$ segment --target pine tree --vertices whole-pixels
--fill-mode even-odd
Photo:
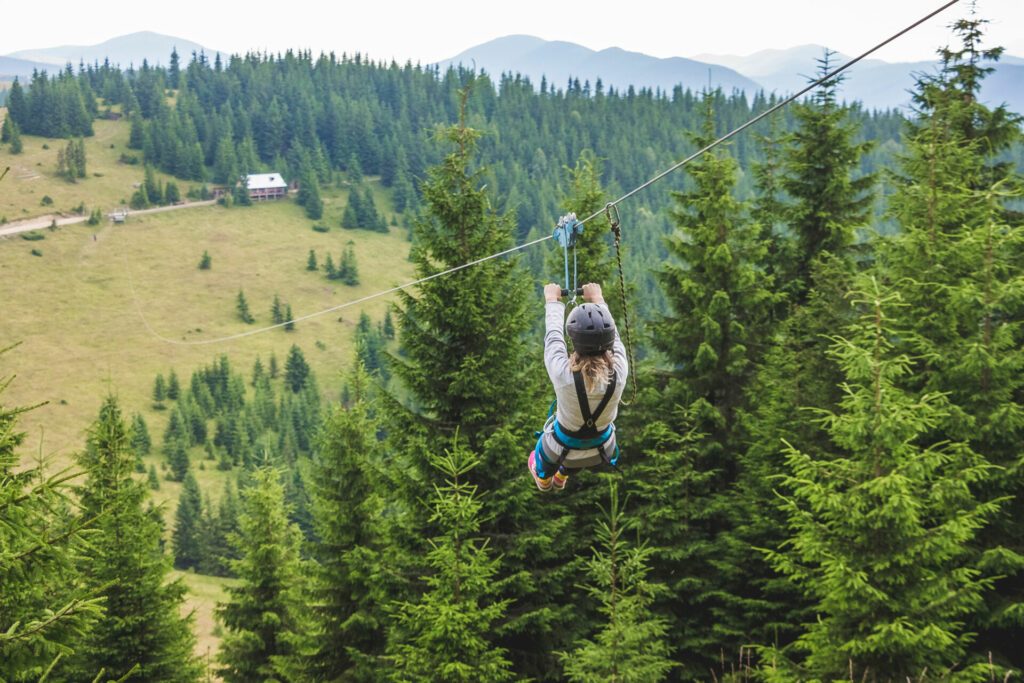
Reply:
[[[737,163],[724,152],[711,152],[688,166],[694,189],[674,194],[678,207],[672,214],[679,229],[666,241],[672,258],[657,274],[671,312],[654,322],[654,343],[674,369],[658,388],[658,398],[639,412],[647,418],[634,426],[641,450],[659,455],[637,465],[643,483],[638,500],[643,534],[651,541],[654,578],[669,585],[671,596],[661,607],[673,616],[670,641],[674,657],[686,663],[685,676],[700,676],[716,663],[721,651],[732,652],[747,643],[762,617],[761,605],[750,599],[750,573],[760,567],[743,559],[749,552],[735,538],[748,523],[734,497],[736,481],[742,476],[743,412],[748,408],[748,390],[770,336],[769,315],[773,304],[772,281],[763,273],[766,249],[756,226],[748,223],[746,207],[734,197]],[[666,501],[662,485],[671,482],[686,492],[687,504],[677,511],[684,523],[664,525],[653,522],[680,504]],[[702,147],[715,138],[712,95],[704,94],[705,124],[694,144]],[[669,437],[692,432],[702,435],[697,439]],[[664,473],[666,459],[675,464],[675,471]]]
[[[190,465],[186,443],[183,438],[175,438],[165,445],[165,453],[170,470],[169,478],[174,481],[182,482],[188,473]]]
[[[204,250],[200,261],[197,269],[204,270],[210,270],[212,263],[212,259],[207,250]]]
[[[200,490],[195,478],[189,471],[184,478],[182,492],[178,502],[175,518],[175,523],[172,539],[174,555],[174,566],[179,569],[196,569],[202,561],[202,549],[200,545],[200,528],[202,508],[202,502]]]
[[[279,369],[278,362],[276,358],[276,354],[272,352],[269,361],[268,371],[270,379],[276,379],[279,373]]]
[[[522,435],[531,429],[530,407],[540,404],[537,365],[527,357],[524,335],[530,324],[527,303],[530,285],[514,260],[494,260],[422,284],[414,294],[404,295],[396,311],[404,355],[387,359],[389,369],[399,378],[410,401],[385,402],[391,450],[402,455],[403,467],[393,474],[395,488],[406,501],[416,500],[425,485],[438,480],[425,455],[449,446],[456,433],[468,449],[480,455],[483,465],[469,475],[482,492],[503,502],[492,519],[485,520],[482,531],[494,541],[495,551],[510,559],[509,574],[524,572],[539,577],[535,585],[509,585],[507,598],[516,600],[517,608],[502,640],[521,675],[535,677],[557,666],[552,648],[568,644],[576,626],[571,608],[544,598],[561,581],[572,550],[541,540],[569,531],[571,519],[538,519],[530,490],[522,484],[522,460],[508,455],[522,450]],[[452,148],[439,165],[429,170],[423,186],[424,209],[413,229],[416,277],[424,277],[511,246],[514,228],[512,216],[495,212],[487,195],[482,171],[471,168],[478,133],[461,124],[442,132]],[[394,521],[408,527],[388,531],[402,539],[404,554],[396,563],[423,555],[422,542],[437,531],[418,507],[412,505],[406,518]],[[559,625],[553,628],[564,641],[553,643],[530,626],[538,620]],[[415,412],[400,407],[408,403],[415,405]]]
[[[171,205],[177,204],[182,201],[180,191],[176,183],[172,181],[168,181],[165,188],[164,193],[165,197],[164,198],[166,204]]]
[[[900,284],[905,299],[915,312],[911,322],[918,345],[901,347],[918,359],[904,385],[915,390],[946,393],[952,405],[949,417],[929,435],[927,443],[963,440],[989,463],[1001,467],[982,490],[989,497],[1006,496],[1010,502],[989,528],[982,531],[976,545],[987,575],[1001,577],[981,613],[971,622],[981,633],[974,652],[1024,667],[1024,658],[1016,646],[1024,632],[1024,528],[1019,524],[1023,486],[1018,445],[1024,434],[1024,313],[1018,297],[1021,256],[1024,251],[1024,227],[1011,202],[1020,197],[1022,176],[1001,158],[1011,141],[1018,138],[1020,118],[1001,107],[992,109],[979,102],[980,86],[1002,49],[980,49],[982,20],[972,17],[953,24],[962,46],[940,50],[942,68],[937,74],[918,77],[914,96],[916,115],[907,125],[906,144],[889,213],[900,222],[901,232],[880,249],[884,278]]]
[[[145,189],[146,195],[148,202],[159,206],[165,204],[164,191],[162,185],[157,179],[154,170],[152,166],[146,165],[144,172],[144,179],[142,185]]]
[[[898,294],[884,290],[873,280],[863,278],[854,299],[862,313],[859,321],[851,325],[846,337],[834,337],[830,353],[845,375],[844,396],[837,412],[825,412],[822,420],[833,443],[830,453],[808,453],[786,445],[787,476],[781,481],[791,538],[782,550],[770,553],[772,564],[814,601],[817,618],[806,625],[793,650],[800,655],[799,677],[834,680],[848,677],[893,680],[917,677],[925,670],[938,677],[960,663],[973,636],[964,626],[964,616],[976,610],[991,581],[980,578],[968,546],[997,511],[998,502],[979,500],[972,489],[993,476],[990,467],[962,441],[921,447],[918,438],[940,422],[950,407],[941,394],[916,395],[899,389],[896,382],[910,370],[911,357],[895,351],[891,340],[908,337],[898,320],[900,302]],[[987,675],[988,666],[969,668],[973,675]],[[785,666],[777,675],[789,680],[795,674]]]
[[[14,124],[12,117],[8,115],[4,119],[3,123],[0,127],[0,143],[9,143],[11,140],[11,129]]]
[[[137,210],[148,209],[151,205],[151,200],[148,194],[145,184],[141,184],[132,195],[128,205],[133,209]]]
[[[388,679],[396,681],[506,681],[514,678],[505,650],[494,645],[493,629],[508,607],[508,602],[498,599],[493,582],[499,571],[499,561],[492,558],[487,542],[480,539],[482,505],[477,494],[477,487],[469,484],[466,475],[480,461],[456,442],[446,454],[429,456],[431,463],[446,479],[446,484],[436,487],[431,502],[431,521],[440,527],[441,535],[432,539],[426,557],[432,573],[423,577],[427,591],[416,601],[396,604],[396,621],[388,647],[388,659],[393,663]]]
[[[359,285],[359,280],[358,267],[353,247],[348,246],[342,254],[340,261],[340,265],[337,272],[337,277],[345,284],[351,286]]]
[[[160,480],[155,465],[151,464],[148,471],[147,478],[147,484],[150,490],[160,490]]]
[[[787,136],[784,150],[782,187],[792,200],[787,210],[787,223],[797,240],[794,268],[788,279],[794,283],[798,303],[805,301],[812,284],[812,262],[824,251],[841,258],[849,257],[856,229],[868,223],[873,197],[870,191],[876,179],[870,173],[854,177],[859,168],[862,156],[872,147],[869,141],[856,142],[857,125],[851,121],[849,108],[838,104],[837,89],[842,80],[841,75],[823,83],[816,91],[811,101],[793,104],[798,128]],[[819,76],[829,73],[832,52],[826,50],[824,57],[819,60]]]
[[[9,150],[12,155],[16,155],[22,153],[23,149],[23,142],[22,142],[20,129],[16,123],[12,123],[10,131],[10,143]]]
[[[290,303],[285,305],[284,317],[284,331],[294,331],[295,327],[294,317]]]
[[[181,74],[179,56],[174,46],[171,53],[167,74],[167,86],[172,89],[177,89],[181,87]]]
[[[361,218],[364,213],[362,206],[362,197],[357,188],[354,187],[350,190],[348,199],[341,221],[341,227],[351,229],[363,227],[368,227],[361,224]]]
[[[70,494],[67,474],[47,474],[44,461],[26,467],[17,453],[25,435],[18,431],[17,419],[26,409],[0,405],[0,509],[4,510],[0,531],[0,583],[3,587],[0,614],[0,659],[3,664],[3,678],[10,681],[36,681],[44,678],[48,669],[68,653],[79,633],[86,630],[101,611],[96,598],[83,584],[77,568],[89,552],[82,526],[94,525],[96,520],[89,515],[78,521],[67,511],[67,499]],[[12,380],[5,378],[0,384],[0,396]],[[58,666],[57,676],[64,672]]]
[[[304,194],[304,201],[301,202],[305,208],[307,217],[313,220],[319,220],[323,215],[323,209],[324,207],[319,184],[315,173],[310,169],[304,174],[301,182]]]
[[[307,265],[306,267],[307,271],[314,271],[318,270],[317,258],[314,250],[310,249],[308,254]]]
[[[285,365],[285,383],[292,393],[299,393],[305,386],[310,377],[310,368],[298,346],[293,344],[290,349]]]
[[[244,323],[251,324],[255,322],[255,320],[251,313],[243,291],[240,288],[236,300],[236,311],[240,320]]]
[[[386,581],[379,550],[378,519],[383,502],[376,489],[379,484],[374,468],[377,452],[376,428],[370,416],[375,406],[368,395],[369,379],[359,367],[350,376],[356,399],[348,408],[335,408],[324,422],[311,471],[312,520],[317,543],[313,545],[314,573],[305,602],[311,606],[311,630],[303,637],[300,649],[304,654],[296,663],[308,679],[372,681],[378,679],[376,658],[383,653],[385,615],[382,607],[387,598]]]
[[[156,378],[155,378],[152,396],[154,403],[161,404],[166,398],[166,386],[162,374],[158,374]]]
[[[273,300],[271,311],[271,317],[273,325],[279,325],[287,320],[279,296],[275,293]]]
[[[167,386],[167,397],[169,400],[176,401],[181,396],[180,382],[174,370],[172,369],[168,377]]]
[[[131,428],[131,448],[138,456],[147,455],[151,452],[152,444],[147,425],[142,415],[136,412],[132,417]]]
[[[670,658],[667,640],[668,625],[665,619],[656,615],[653,610],[654,596],[665,588],[647,580],[652,549],[643,544],[631,549],[622,536],[627,527],[616,484],[612,482],[609,486],[609,504],[596,528],[598,545],[587,563],[587,593],[598,606],[603,619],[600,631],[592,638],[578,642],[573,652],[561,654],[567,680],[577,683],[620,682],[651,682],[663,680],[674,666]]]
[[[301,619],[295,593],[300,577],[299,551],[301,532],[288,518],[289,512],[278,472],[267,466],[252,473],[252,482],[242,493],[242,508],[234,544],[241,558],[230,563],[240,584],[227,588],[228,600],[217,608],[217,616],[227,629],[218,658],[220,676],[229,683],[246,683],[257,680],[281,680],[276,668],[291,651],[286,635],[300,629]]]
[[[79,462],[88,476],[79,494],[85,517],[95,517],[97,533],[91,540],[89,557],[82,563],[87,582],[105,598],[103,615],[80,637],[70,668],[81,673],[73,680],[92,679],[101,669],[112,681],[132,672],[132,678],[143,681],[195,681],[201,672],[193,653],[195,639],[191,629],[191,617],[179,616],[186,589],[180,580],[168,581],[169,563],[161,551],[161,529],[156,512],[142,509],[147,490],[130,476],[135,456],[129,450],[130,435],[115,399],[108,397],[102,405],[99,417],[90,430],[88,445]]]

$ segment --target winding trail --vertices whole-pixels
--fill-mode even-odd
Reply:
[[[63,217],[52,214],[32,218],[16,221],[0,226],[0,237],[5,237],[29,231],[48,228],[56,221],[57,227],[87,222],[89,216],[67,216]],[[132,216],[156,213],[205,206],[213,206],[217,200],[202,200],[173,205],[157,207],[147,209],[127,211],[127,216]]]

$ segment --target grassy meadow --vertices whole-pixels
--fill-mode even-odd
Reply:
[[[0,147],[0,172],[8,166],[10,170],[0,186],[0,217],[12,221],[43,215],[60,213],[71,214],[74,208],[82,204],[89,210],[97,207],[106,212],[128,203],[135,185],[143,180],[143,165],[119,163],[120,155],[125,154],[141,159],[141,151],[128,149],[129,124],[125,121],[95,120],[94,125],[95,136],[85,138],[87,177],[72,183],[57,177],[57,155],[67,144],[66,140],[45,138],[22,134],[23,152],[13,156],[6,145]],[[177,183],[183,194],[190,183],[178,179]],[[164,183],[172,177],[158,172],[157,177]],[[44,196],[52,198],[52,205],[41,205]],[[5,110],[0,110],[0,121],[5,115]]]
[[[348,193],[344,186],[323,189],[327,233],[315,232],[303,209],[288,199],[243,207],[204,206],[129,218],[125,224],[77,225],[39,231],[45,239],[30,242],[17,235],[0,238],[0,281],[3,285],[0,349],[19,344],[0,358],[0,377],[16,376],[2,397],[8,406],[42,405],[21,416],[19,428],[28,433],[22,458],[47,457],[55,468],[72,465],[105,394],[117,394],[126,415],[141,411],[148,424],[155,450],[145,463],[161,465],[159,446],[169,412],[153,409],[151,395],[155,374],[175,370],[185,389],[192,371],[227,353],[235,369],[248,375],[258,355],[266,365],[273,353],[282,367],[292,343],[302,348],[326,400],[335,401],[354,356],[354,330],[362,309],[380,321],[390,301],[386,298],[298,323],[292,332],[279,329],[223,343],[195,343],[271,325],[271,303],[276,292],[297,317],[353,300],[413,278],[405,229],[392,228],[389,234],[339,228]],[[0,147],[0,167],[13,167],[0,186],[0,213],[11,220],[70,209],[80,203],[107,211],[119,205],[142,176],[142,167],[119,164],[128,134],[127,122],[96,121],[96,137],[86,139],[89,177],[74,184],[55,177],[56,150],[67,143],[24,135],[25,153],[15,156]],[[200,655],[216,649],[212,606],[222,595],[226,580],[184,573],[192,595],[188,608],[195,609]],[[321,265],[329,252],[336,263],[351,240],[356,257],[361,284],[350,287],[306,269],[308,251],[313,248]],[[198,448],[190,454],[203,495],[218,500],[226,479],[236,474],[215,469]],[[170,531],[181,485],[162,479],[153,499],[162,506]],[[257,322],[244,325],[236,316],[236,297],[241,287]],[[390,207],[386,192],[371,180],[379,209]],[[200,271],[197,267],[204,249],[212,256],[212,269]],[[38,205],[45,194],[55,199],[52,208]]]

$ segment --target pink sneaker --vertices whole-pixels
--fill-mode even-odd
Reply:
[[[535,450],[530,453],[528,457],[528,468],[535,483],[540,491],[547,492],[551,490],[553,477],[542,478],[537,475],[535,460],[538,457]]]
[[[555,491],[559,491],[564,490],[566,484],[569,477],[568,473],[564,473],[560,470],[554,474],[552,478],[552,484]]]

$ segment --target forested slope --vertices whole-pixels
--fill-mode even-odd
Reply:
[[[537,492],[523,462],[550,398],[535,333],[543,309],[536,285],[557,259],[536,255],[488,261],[404,291],[379,327],[366,318],[341,401],[325,403],[298,348],[277,373],[260,364],[244,374],[227,359],[215,360],[162,398],[176,417],[162,444],[173,476],[186,481],[171,537],[175,563],[238,577],[219,613],[226,633],[214,670],[225,680],[491,681],[512,680],[1010,681],[1024,665],[1024,525],[1021,439],[1024,425],[1024,217],[1017,210],[1024,187],[1015,155],[1021,116],[976,100],[994,52],[980,49],[982,21],[956,23],[957,48],[944,51],[942,72],[918,80],[912,120],[844,108],[833,80],[766,129],[703,156],[667,183],[623,206],[632,289],[627,311],[644,320],[638,394],[619,414],[620,471],[574,473],[562,494]],[[124,108],[146,162],[193,181],[231,182],[240,172],[281,168],[302,179],[304,207],[315,213],[318,186],[344,174],[356,191],[365,173],[381,174],[411,229],[413,267],[424,278],[542,234],[558,212],[588,213],[766,105],[716,93],[606,93],[575,84],[560,92],[504,77],[495,89],[473,75],[288,54],[120,73],[103,66],[10,94],[14,123],[87,135],[79,123],[29,119],[39,94],[95,93]],[[107,399],[79,463],[88,475],[72,497],[65,481],[42,481],[33,469],[13,476],[20,440],[17,408],[0,413],[0,503],[16,513],[4,527],[0,572],[7,590],[0,648],[11,680],[36,680],[59,655],[49,680],[75,680],[104,666],[118,678],[138,663],[137,680],[193,680],[199,673],[174,607],[182,589],[159,581],[170,562],[132,470],[142,433]],[[615,295],[614,258],[602,230],[586,231],[580,252],[582,272]],[[209,461],[238,476],[215,510],[194,482],[195,448],[203,442]]]

